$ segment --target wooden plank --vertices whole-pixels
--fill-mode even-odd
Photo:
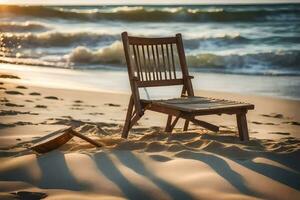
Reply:
[[[183,126],[183,131],[187,131],[188,129],[189,124],[189,120],[185,120],[184,127]]]
[[[214,132],[218,132],[219,131],[219,127],[210,123],[200,120],[193,118],[195,117],[183,116],[182,118],[186,119],[197,125],[201,126],[205,128]]]
[[[157,61],[156,57],[154,47],[155,46],[151,45],[152,53],[153,63],[153,67],[156,74],[156,80],[159,80],[158,69],[158,65],[156,59]]]
[[[157,65],[159,72],[159,80],[162,80],[162,74],[160,60],[158,48],[158,45],[155,45],[156,52],[157,58]]]
[[[170,129],[170,128],[172,120],[172,115],[168,115],[166,126],[165,128],[165,132],[171,132],[169,131]]]
[[[185,85],[183,85],[181,93],[181,97],[185,97],[186,95],[186,90]]]
[[[180,105],[172,105],[159,103],[159,105],[171,108],[173,109],[196,114],[200,114],[201,112],[205,113],[205,111],[210,111],[211,113],[220,112],[222,112],[221,113],[226,111],[233,110],[245,109],[249,110],[254,108],[253,105],[247,104],[234,105],[230,105],[215,107],[210,107],[196,108],[191,105],[189,106],[191,107],[185,107],[184,104]],[[152,104],[156,104],[155,102]]]
[[[52,135],[46,139],[33,145],[33,146],[29,148],[39,153],[46,153],[53,150],[58,148],[70,140],[74,136],[78,137],[93,145],[97,147],[99,147],[103,146],[102,144],[94,140],[93,140],[86,136],[72,129],[72,127],[70,127],[61,132],[54,135]]]
[[[173,48],[173,44],[169,45],[171,46],[171,50],[172,64],[174,76],[174,79],[176,79],[176,70],[174,56]]]
[[[155,105],[145,101],[141,101],[146,110],[149,110],[158,112],[167,114],[176,116],[180,114],[181,113],[180,111],[168,108],[157,105]]]
[[[134,55],[134,59],[136,67],[138,78],[140,81],[141,77],[140,78],[141,75],[140,70],[140,66],[138,62],[136,50],[136,45],[132,45]]]
[[[143,116],[143,115],[144,114],[140,115],[137,113],[135,113],[135,114],[132,118],[130,122],[129,129],[133,128],[131,127],[134,126],[139,119]]]
[[[165,58],[164,48],[163,44],[159,45],[161,46],[161,50],[163,63],[163,71],[165,75],[165,80],[169,79],[167,77],[166,63]]]
[[[166,44],[166,48],[167,60],[168,65],[169,79],[172,79],[172,73],[171,64],[170,57],[169,48],[169,44]]]
[[[238,130],[239,136],[241,141],[249,141],[249,137],[248,128],[247,124],[246,113],[241,113],[236,115]]]
[[[176,125],[180,117],[180,115],[176,116],[176,117],[172,123],[171,123],[170,127],[169,132],[172,132]]]
[[[165,44],[175,43],[177,42],[176,37],[165,37],[155,38],[151,38],[137,37],[129,36],[128,38],[129,44],[142,45],[148,45]]]
[[[137,45],[135,45],[137,49],[137,56],[140,69],[141,75],[141,80],[143,81],[145,80],[144,76],[145,76],[144,70],[145,71],[143,68],[141,61],[140,50],[139,46]]]
[[[70,133],[71,128],[69,128],[64,131],[54,135],[48,138],[37,143],[29,148],[39,153],[46,153],[53,150],[58,148],[70,140],[73,136],[74,135]]]
[[[245,103],[241,103],[233,101],[229,101],[216,99],[212,99],[201,97],[182,97],[184,98],[179,98],[164,100],[153,100],[152,103],[155,104],[187,112],[195,112],[211,110],[222,110],[239,109],[254,109],[254,105]]]
[[[181,67],[182,75],[184,80],[184,84],[185,84],[187,90],[188,96],[194,96],[194,93],[192,83],[190,79],[189,78],[189,74],[187,65],[186,60],[184,48],[182,40],[182,38],[181,34],[176,34],[177,43],[176,41],[177,46],[177,50],[179,58],[180,65]]]
[[[80,132],[74,131],[72,128],[70,131],[71,134],[80,138],[93,145],[97,147],[101,147],[104,146],[100,143],[96,141],[91,139],[88,137],[84,135],[79,133]]]
[[[132,94],[129,101],[129,103],[126,116],[125,122],[122,132],[122,138],[127,138],[128,136],[128,135],[130,124],[133,109],[134,103]]]
[[[150,80],[155,80],[153,76],[152,77],[153,74],[152,73],[153,71],[151,67],[150,55],[149,50],[149,45],[145,45],[146,49],[145,47],[146,51],[145,49],[146,55],[146,61],[148,69]]]
[[[202,102],[196,103],[189,103],[191,104],[184,103],[170,104],[167,102],[159,102],[160,104],[165,105],[172,105],[170,106],[186,109],[187,111],[202,110],[210,109],[223,108],[234,107],[247,106],[247,104],[229,103],[200,103]]]
[[[145,70],[144,69],[146,77],[146,81],[151,80],[150,76],[149,78],[150,73],[149,75],[148,65],[146,59],[145,51],[144,46],[146,45],[141,45],[142,49],[142,54],[143,66]]]
[[[138,88],[134,79],[134,71],[130,60],[129,49],[128,36],[127,32],[123,32],[121,36],[122,36],[123,47],[128,70],[128,73],[131,89],[134,101],[135,108],[138,115],[142,115],[143,113],[143,111],[141,105],[139,92]]]
[[[147,81],[138,81],[136,82],[138,87],[151,87],[166,86],[177,85],[181,85],[183,84],[183,80],[181,79],[174,79],[172,80],[163,80]]]

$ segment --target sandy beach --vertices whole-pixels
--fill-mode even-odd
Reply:
[[[21,81],[24,77],[2,72],[0,80],[1,105],[0,120],[0,199],[87,199],[279,199],[300,199],[300,127],[300,101],[259,96],[209,91],[196,91],[197,95],[255,103],[255,110],[247,113],[250,137],[250,142],[240,142],[237,135],[235,116],[211,116],[202,118],[221,126],[221,131],[216,134],[192,125],[187,132],[182,132],[182,121],[178,125],[172,134],[165,133],[164,128],[167,116],[149,112],[142,119],[132,130],[127,140],[121,138],[121,132],[125,117],[129,97],[129,93],[87,91],[74,89],[50,88],[43,86],[31,85]],[[102,148],[96,148],[84,141],[75,137],[58,149],[45,154],[38,154],[30,149],[31,146],[41,141],[47,137],[61,132],[70,126],[79,132],[104,144]]]

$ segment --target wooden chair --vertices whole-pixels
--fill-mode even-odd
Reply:
[[[191,80],[193,77],[189,75],[184,50],[181,33],[174,37],[156,38],[145,38],[128,36],[127,32],[122,32],[122,39],[128,70],[129,79],[132,93],[130,99],[124,127],[122,133],[122,138],[127,138],[129,131],[134,124],[143,116],[145,111],[149,110],[163,113],[168,115],[165,131],[171,132],[180,118],[185,119],[183,131],[187,130],[190,122],[215,132],[219,132],[219,127],[204,121],[194,118],[197,116],[219,114],[236,114],[239,136],[241,140],[249,141],[249,137],[246,118],[247,110],[254,109],[254,105],[245,103],[218,99],[194,96],[194,93]],[[145,87],[172,86],[175,85],[182,85],[181,97],[167,100],[146,100],[140,98],[139,88]]]

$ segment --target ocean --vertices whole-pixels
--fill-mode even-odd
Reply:
[[[175,35],[182,32],[187,60],[191,73],[196,76],[196,89],[207,89],[219,91],[241,92],[295,99],[300,100],[300,4],[279,4],[277,5],[188,5],[112,6],[0,6],[0,62],[25,66],[48,67],[53,68],[54,72],[60,68],[81,71],[93,74],[99,74],[109,72],[111,76],[121,73],[126,77],[126,69],[123,54],[123,48],[120,39],[121,32],[126,31],[131,35],[155,37]]]

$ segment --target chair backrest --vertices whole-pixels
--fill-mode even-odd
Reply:
[[[176,34],[176,37],[152,38],[138,37],[128,36],[127,32],[122,32],[122,38],[130,82],[133,95],[137,96],[135,101],[139,100],[138,87],[155,87],[160,86],[183,85],[182,96],[186,91],[188,96],[194,96],[192,85],[187,67],[181,34]]]

